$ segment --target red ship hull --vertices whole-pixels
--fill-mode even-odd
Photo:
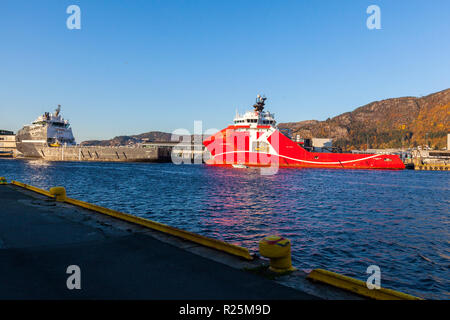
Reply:
[[[405,166],[398,155],[357,154],[345,153],[333,153],[309,152],[300,145],[288,138],[279,131],[272,127],[268,126],[257,126],[255,127],[234,125],[220,131],[214,135],[206,139],[203,143],[211,154],[211,159],[207,160],[205,164],[216,166],[224,166],[243,165],[251,167],[274,167],[313,168],[356,169],[379,169],[402,170]]]

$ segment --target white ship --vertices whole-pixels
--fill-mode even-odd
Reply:
[[[30,125],[26,125],[16,134],[16,140],[17,150],[22,153],[24,157],[37,157],[39,158],[44,156],[39,150],[45,147],[75,146],[76,144],[69,121],[64,119],[61,115],[61,107],[59,104],[54,113],[49,113],[47,112],[40,116]]]
[[[54,113],[45,113],[36,119],[32,124],[24,126],[16,135],[16,140],[17,150],[22,154],[21,157],[28,158],[38,158],[51,161],[101,161],[124,162],[166,162],[171,161],[171,147],[154,145],[131,146],[81,146],[76,144],[69,121],[64,119],[61,115],[61,107],[59,104]]]

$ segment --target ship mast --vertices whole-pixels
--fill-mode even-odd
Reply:
[[[256,99],[256,103],[253,105],[255,112],[262,112],[264,109],[265,102],[267,99],[266,97],[262,97],[262,96],[258,94]]]
[[[55,111],[55,117],[58,117],[59,114],[61,109],[61,105],[58,104],[58,106],[56,110]]]

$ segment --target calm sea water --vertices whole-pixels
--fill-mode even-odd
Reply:
[[[66,186],[68,196],[150,219],[257,250],[259,239],[270,234],[284,235],[292,240],[294,265],[306,271],[316,268],[324,268],[363,280],[367,279],[366,270],[369,265],[378,265],[381,269],[381,285],[426,298],[450,299],[450,172],[341,170],[281,169],[276,175],[264,176],[256,169],[213,168],[202,165],[148,164],[130,163],[89,163],[0,160],[0,175],[43,188],[59,185]]]

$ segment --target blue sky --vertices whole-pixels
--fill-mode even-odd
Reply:
[[[251,106],[258,92],[268,96],[268,109],[276,114],[279,123],[312,119],[323,120],[373,101],[392,97],[424,95],[450,87],[450,0],[419,1],[415,0],[367,1],[275,1],[251,0],[127,1],[1,0],[0,7],[0,128],[16,131],[46,111],[52,111],[58,103],[63,106],[63,115],[71,121],[77,141],[110,138],[117,135],[134,134],[155,130],[171,132],[179,127],[193,131],[193,120],[203,120],[203,128],[222,128],[230,124],[237,108],[242,112]],[[369,30],[366,26],[366,7],[376,3],[381,9],[381,30]],[[71,3],[81,7],[81,30],[70,30],[66,28],[67,8]]]

